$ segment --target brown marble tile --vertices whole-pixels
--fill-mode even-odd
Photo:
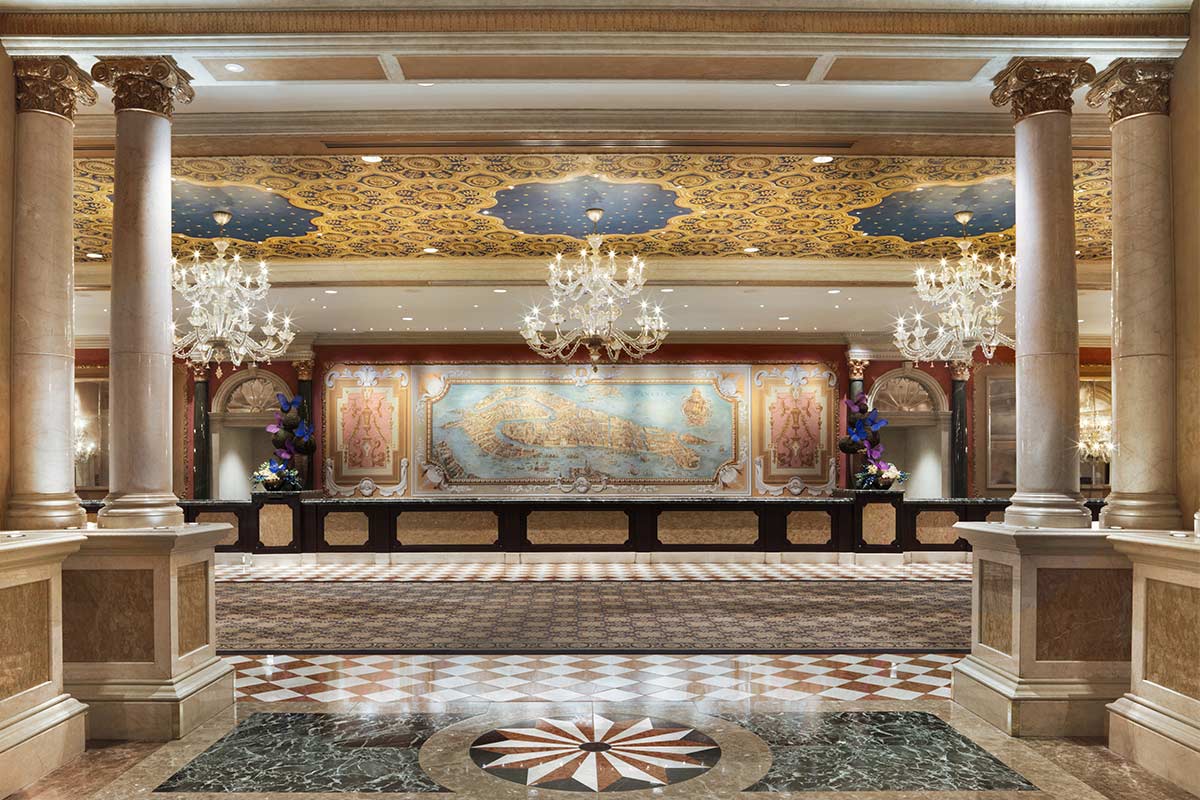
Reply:
[[[662,512],[658,522],[659,540],[665,544],[750,544],[758,540],[758,517],[753,511],[694,511],[678,510]]]
[[[867,503],[863,509],[863,539],[866,544],[883,545],[891,544],[896,539],[896,508],[889,503]]]
[[[925,511],[918,513],[916,520],[916,534],[919,542],[930,544],[952,544],[960,538],[957,530],[953,527],[958,521],[958,515],[952,511]]]
[[[797,511],[789,513],[787,521],[787,530],[788,540],[794,544],[825,544],[831,537],[832,521],[829,513],[822,511]]]
[[[1200,700],[1200,588],[1149,579],[1146,582],[1144,679],[1193,698]]]
[[[1118,661],[1131,659],[1132,601],[1132,569],[1041,568],[1037,570],[1037,659],[1044,661],[1066,660],[1077,661]]]
[[[209,588],[210,584],[207,561],[201,561],[181,567],[178,571],[178,651],[181,656],[209,643]]]
[[[1023,743],[1064,771],[1079,779],[1108,800],[1195,800],[1194,796],[1107,749],[1102,739],[1023,739]]]
[[[399,515],[396,524],[396,534],[403,546],[456,544],[461,545],[493,545],[498,537],[497,519],[495,514],[489,511],[426,512],[405,512]]]
[[[0,589],[0,675],[0,699],[6,698],[51,680],[50,649],[50,580],[40,580]]]
[[[585,515],[573,512],[553,511],[534,511],[529,515],[527,523],[528,538],[535,544],[587,543],[592,544],[622,544],[627,541],[629,533],[629,517],[621,510],[599,510]]]
[[[63,570],[63,626],[64,660],[68,662],[150,662],[154,660],[154,606],[152,570]]]
[[[101,789],[160,748],[163,744],[155,742],[124,742],[90,741],[83,755],[15,794],[9,796],[6,800],[80,800]]]
[[[367,543],[369,536],[369,525],[367,515],[361,512],[335,512],[324,516],[324,539],[327,544],[336,546],[355,545],[362,545]]]
[[[293,509],[286,504],[274,503],[263,504],[259,512],[259,537],[262,545],[270,547],[280,547],[290,545],[293,540]]]
[[[202,523],[223,523],[231,525],[233,529],[217,544],[226,545],[232,545],[238,543],[239,527],[238,516],[231,512],[208,512],[197,515],[196,521]]]
[[[990,648],[1012,655],[1012,634],[1013,630],[1012,603],[1013,594],[1012,569],[1010,565],[987,560],[980,560],[981,585],[980,593],[979,641]]]

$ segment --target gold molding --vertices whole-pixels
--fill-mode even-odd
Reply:
[[[849,380],[864,380],[865,369],[870,363],[870,359],[860,359],[852,358],[847,360],[849,371]]]
[[[175,102],[188,103],[195,97],[190,83],[192,76],[181,68],[172,56],[149,57],[100,56],[92,68],[92,76],[99,82],[111,88],[114,93],[114,106],[117,112],[129,110],[146,111],[171,119]]]
[[[951,361],[951,371],[952,381],[958,381],[965,382],[970,380],[974,364],[970,359]]]
[[[993,79],[995,86],[990,96],[991,102],[998,108],[1011,103],[1015,123],[1036,114],[1048,112],[1071,112],[1073,90],[1096,78],[1095,68],[1084,59],[1062,58],[1034,59],[1017,56]]]
[[[98,99],[91,76],[80,68],[72,58],[65,56],[49,57],[30,56],[13,58],[17,111],[50,113],[74,122],[77,104],[94,105]]]
[[[312,381],[314,366],[314,360],[310,358],[294,360],[292,363],[297,372],[297,378],[301,381]]]
[[[1099,108],[1108,102],[1110,121],[1113,125],[1124,119],[1145,114],[1169,114],[1171,81],[1173,76],[1174,59],[1137,59],[1123,58],[1114,62],[1094,79],[1086,100],[1089,106]]]
[[[228,11],[17,13],[0,14],[0,31],[3,35],[82,36],[224,35],[228,34],[451,33],[587,32],[598,33],[718,33],[865,34],[900,36],[1151,37],[1188,36],[1189,20],[1187,12],[1159,13],[982,12],[852,11],[803,10],[799,11],[639,9],[562,10],[558,9],[462,9],[450,11],[412,9],[389,11]]]

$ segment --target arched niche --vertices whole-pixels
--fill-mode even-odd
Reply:
[[[233,374],[218,387],[212,399],[210,417],[212,448],[211,485],[217,499],[243,499],[249,497],[251,486],[250,476],[254,469],[269,456],[273,449],[265,427],[272,422],[279,407],[276,394],[281,393],[290,398],[294,392],[284,379],[269,371],[251,368]]]
[[[884,458],[913,474],[905,489],[906,497],[948,497],[950,485],[950,436],[951,418],[948,399],[939,382],[932,376],[918,369],[910,362],[905,362],[903,366],[883,374],[874,381],[868,394],[868,402],[890,424],[880,433],[885,450]]]

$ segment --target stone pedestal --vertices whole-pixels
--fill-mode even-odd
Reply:
[[[89,704],[88,736],[97,739],[167,740],[181,737],[234,703],[234,668],[215,655],[214,546],[231,530],[228,524],[189,524],[184,526],[129,530],[92,530],[78,553],[68,558],[63,567],[63,626],[65,683],[71,693]]]
[[[1115,752],[1168,779],[1191,793],[1200,795],[1200,538],[1164,532],[1138,531],[1113,534],[1108,537],[1116,550],[1126,555],[1133,563],[1133,653],[1130,691],[1109,706],[1109,747]]]
[[[1107,718],[1106,705],[1129,690],[1132,595],[1132,570],[1128,560],[1113,549],[1105,532],[1022,528],[995,523],[957,523],[956,527],[973,547],[972,654],[954,667],[952,691],[954,701],[1012,736],[1103,736]]]
[[[0,797],[5,797],[75,758],[84,750],[86,706],[63,692],[61,573],[62,560],[79,548],[85,537],[77,533],[0,532]]]

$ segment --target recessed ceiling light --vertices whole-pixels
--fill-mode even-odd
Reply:
[[[672,293],[676,290],[673,288],[663,288],[659,290],[664,293]]]
[[[479,304],[473,304],[473,308],[479,309]]]
[[[417,85],[421,87],[430,87],[436,85],[432,82],[418,82]]]
[[[832,156],[822,155],[813,157],[813,162],[817,164],[823,164],[832,162],[834,160]]]
[[[790,320],[790,316],[779,316],[777,319],[780,321],[786,321]]]
[[[828,291],[827,289],[827,294],[836,295],[841,293],[841,289],[829,289]]]
[[[683,308],[688,308],[690,307],[689,304],[683,304]]]
[[[338,290],[334,289],[326,289],[325,288],[324,293],[328,295],[334,295],[338,294]]]
[[[1084,323],[1085,320],[1083,319],[1078,319],[1077,322],[1081,324]]]
[[[104,258],[102,254],[94,252],[90,252],[86,253],[86,258],[95,260]]]
[[[404,316],[406,317],[402,317],[402,321],[413,321],[413,319],[412,317]]]
[[[402,309],[403,307],[403,305],[397,305],[396,308],[398,309]]]
[[[495,293],[500,294],[507,293],[507,289],[501,288],[495,288],[492,290],[494,294]]]
[[[435,247],[425,247],[421,252],[428,254],[434,254],[440,251]]]
[[[792,85],[791,83],[785,82],[781,82],[773,84],[777,87],[788,87]]]
[[[759,252],[759,248],[752,246],[743,248],[743,252],[749,254],[755,253]]]
[[[365,155],[361,157],[361,161],[368,163],[379,163],[383,160],[382,156],[376,155]]]
[[[241,73],[245,71],[245,67],[240,64],[231,62],[223,65],[225,70],[231,73]]]

